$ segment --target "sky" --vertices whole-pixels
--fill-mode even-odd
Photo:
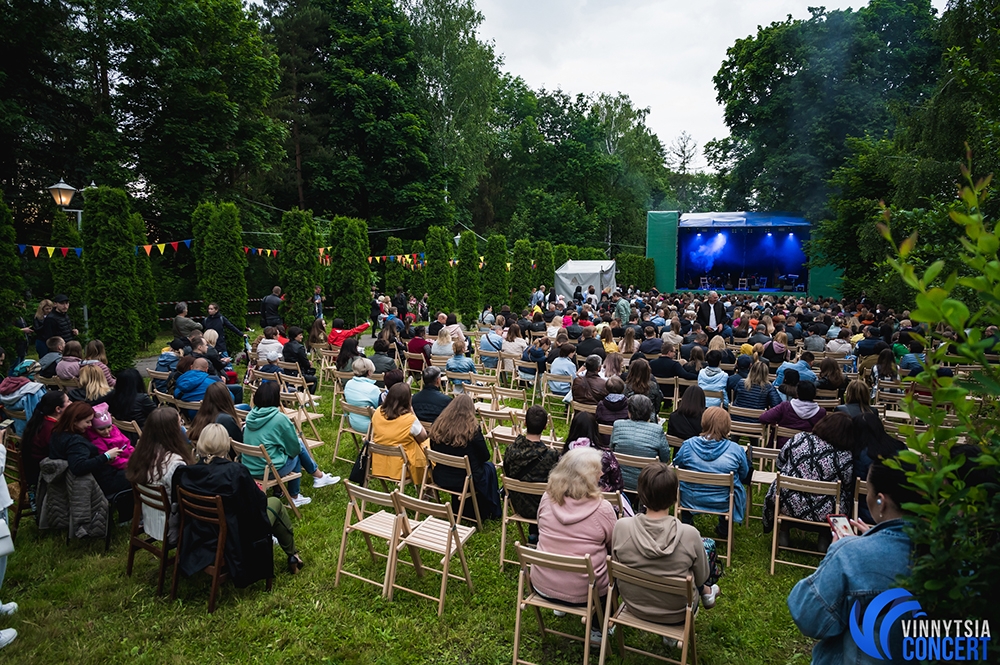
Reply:
[[[809,18],[808,6],[824,6],[829,10],[863,6],[864,2],[840,2],[833,0],[636,0],[476,0],[485,20],[479,32],[504,58],[503,70],[523,78],[532,88],[561,89],[568,93],[625,92],[637,107],[651,109],[646,122],[667,146],[682,132],[687,131],[699,145],[696,167],[706,167],[701,151],[707,141],[728,135],[712,80],[726,56],[726,50],[739,39],[756,34],[758,26],[784,20],[789,13],[795,18]],[[940,13],[947,0],[931,0]]]

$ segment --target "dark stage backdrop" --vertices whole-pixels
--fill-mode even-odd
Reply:
[[[795,285],[806,285],[808,272],[803,244],[808,238],[804,229],[789,227],[773,227],[758,229],[714,229],[680,228],[678,238],[677,288],[682,289],[698,289],[701,285],[701,277],[707,277],[712,288],[733,289],[738,287],[740,278],[747,278],[749,290],[794,290]]]

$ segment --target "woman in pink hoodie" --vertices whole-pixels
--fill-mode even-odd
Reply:
[[[541,499],[538,511],[538,551],[574,556],[590,555],[597,581],[597,589],[606,594],[609,581],[605,557],[610,553],[616,514],[611,504],[602,498],[599,483],[602,473],[602,457],[600,451],[590,447],[568,450],[550,473],[546,492]],[[548,568],[534,567],[529,578],[535,591],[546,598],[572,606],[583,606],[587,603],[588,583],[586,575],[556,571]],[[592,630],[591,641],[599,641],[601,631],[596,629],[596,637]]]

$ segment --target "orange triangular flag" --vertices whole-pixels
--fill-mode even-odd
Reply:
[[[371,256],[369,256],[368,259],[369,264],[371,264],[373,259],[373,257]]]
[[[40,249],[42,247],[32,245],[31,247],[33,251],[35,257],[37,257]]]
[[[151,252],[152,246],[151,244],[146,244],[148,245],[143,245],[143,247],[148,256],[149,256]]]

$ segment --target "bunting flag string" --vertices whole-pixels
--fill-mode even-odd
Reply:
[[[78,258],[82,257],[83,248],[79,247],[63,247],[21,244],[17,244],[18,252],[23,256],[30,249],[36,259],[43,250],[49,258],[53,258],[58,250],[62,257],[67,257],[72,250]],[[169,242],[134,246],[134,250],[137,255],[141,248],[150,257],[153,248],[158,249],[161,255],[165,254],[168,245],[175,252],[179,251],[179,248],[182,242],[186,248],[190,249],[193,238]],[[270,250],[276,255],[278,250]]]

